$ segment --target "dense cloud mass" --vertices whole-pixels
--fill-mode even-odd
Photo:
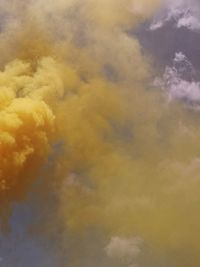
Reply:
[[[9,215],[15,202],[26,202],[29,194],[33,189],[37,196],[36,207],[41,214],[48,206],[48,216],[37,228],[36,235],[54,236],[57,229],[61,232],[58,249],[68,256],[64,261],[61,255],[56,264],[60,267],[99,266],[139,266],[143,267],[168,266],[195,267],[200,264],[199,247],[200,217],[198,211],[200,199],[199,195],[200,123],[198,109],[190,109],[195,102],[197,89],[187,87],[191,81],[181,79],[181,63],[192,68],[182,52],[175,55],[174,66],[168,68],[158,86],[154,82],[156,74],[151,64],[152,59],[143,50],[135,34],[130,34],[145,20],[151,18],[160,4],[155,0],[106,0],[8,1],[0,2],[1,23],[0,46],[0,180],[1,216],[2,226],[9,224]],[[53,193],[55,200],[54,207],[48,196]]]

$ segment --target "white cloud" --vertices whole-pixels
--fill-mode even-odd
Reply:
[[[194,16],[188,13],[189,14],[185,14],[181,17],[179,19],[177,22],[177,26],[178,28],[185,27],[193,31],[199,31],[200,29],[200,18]]]
[[[105,249],[107,256],[113,259],[120,260],[120,261],[129,263],[131,266],[135,266],[135,264],[134,262],[138,255],[140,254],[141,250],[141,246],[143,242],[143,240],[139,237],[127,238],[123,238],[119,237],[115,236],[117,237],[112,237],[109,243],[106,247]]]
[[[162,79],[156,79],[155,83],[157,86],[161,86],[164,90],[166,90],[170,100],[174,99],[179,100],[186,102],[189,106],[196,106],[196,107],[200,105],[200,82],[195,80],[195,71],[192,65],[185,55],[183,53],[179,52],[180,53],[176,53],[173,61],[173,65],[171,66],[167,66],[165,69],[164,75],[163,75]]]
[[[198,1],[194,0],[165,0],[160,10],[156,15],[150,25],[150,30],[155,30],[164,26],[167,22],[172,21],[173,21],[175,27],[179,28],[184,27],[190,29],[188,30],[196,31],[200,31],[200,4]]]

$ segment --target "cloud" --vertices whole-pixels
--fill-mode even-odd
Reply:
[[[171,22],[177,28],[185,27],[186,28],[192,31],[199,31],[200,29],[200,7],[197,1],[195,0],[187,1],[189,0],[182,0],[174,1],[168,0],[166,1],[165,1],[162,7],[151,23],[150,26],[150,30],[156,30],[164,26],[166,23]]]
[[[112,237],[109,243],[106,247],[105,250],[108,256],[109,257],[124,262],[133,263],[137,258],[141,251],[141,247],[143,242],[142,238],[138,237],[128,238],[123,238],[119,237],[115,236],[117,237]]]
[[[172,66],[171,67],[167,66],[165,69],[164,76],[163,74],[163,79],[157,79],[156,81],[157,85],[161,85],[167,92],[168,95],[171,100],[175,99],[176,100],[180,100],[188,104],[188,106],[194,107],[194,106],[198,107],[200,100],[200,82],[195,80],[196,72],[194,68],[190,62],[184,54],[180,52],[179,52],[175,54],[175,55]]]

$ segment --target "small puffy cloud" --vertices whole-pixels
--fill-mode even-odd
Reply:
[[[193,31],[199,31],[200,29],[200,18],[196,17],[189,13],[187,15],[187,13],[183,15],[177,22],[177,26],[178,28],[185,27]]]
[[[172,66],[167,66],[165,69],[164,75],[163,75],[162,79],[157,79],[155,83],[160,86],[165,90],[166,90],[170,100],[179,100],[183,101],[189,105],[189,106],[198,107],[200,103],[200,81],[196,80],[195,75],[196,73],[194,68],[190,61],[187,58],[183,53],[179,52],[180,53],[176,53],[173,62]]]
[[[141,251],[141,247],[143,242],[142,238],[138,237],[127,238],[123,238],[116,236],[117,237],[112,237],[109,243],[106,247],[105,249],[107,256],[113,259],[119,260],[124,262],[128,262],[132,265],[130,266],[135,266],[135,263],[132,263],[137,257],[140,253]]]
[[[193,0],[190,1],[186,0],[178,0],[174,1],[170,0],[165,0],[159,11],[156,15],[152,21],[150,25],[150,30],[156,30],[163,27],[167,22],[173,21],[175,27],[178,28],[184,27],[192,31],[200,31],[200,6],[198,2],[199,1]]]

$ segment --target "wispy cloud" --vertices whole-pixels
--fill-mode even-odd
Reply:
[[[195,0],[187,1],[189,0],[178,0],[174,1],[170,0],[166,0],[164,4],[162,6],[160,10],[153,20],[150,26],[150,30],[155,30],[160,28],[170,21],[173,22],[175,27],[178,28],[184,27],[190,30],[195,31],[200,31],[200,10],[198,2]]]
[[[191,106],[196,106],[200,104],[200,83],[196,78],[196,72],[192,64],[182,52],[177,52],[173,60],[172,66],[166,66],[162,79],[156,79],[155,83],[160,86],[164,88],[167,92],[170,100],[174,99],[179,100],[181,100],[185,102]]]

